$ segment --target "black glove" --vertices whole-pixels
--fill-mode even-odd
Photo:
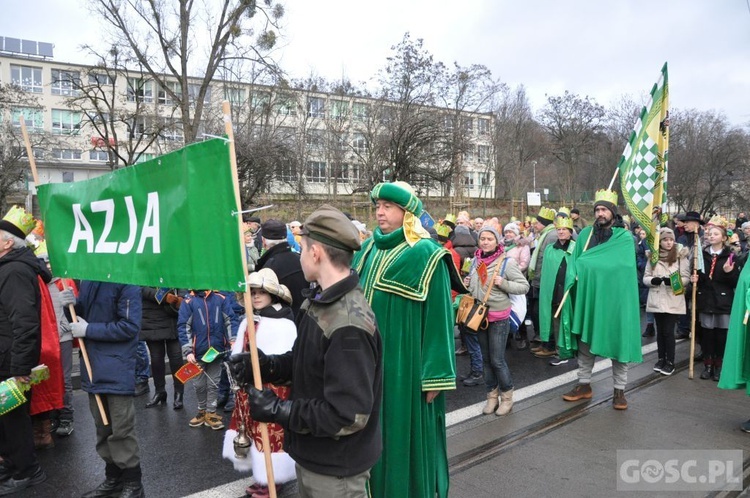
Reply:
[[[250,414],[254,421],[277,423],[286,428],[288,424],[293,401],[280,399],[271,389],[266,388],[261,391],[251,386],[247,389]]]
[[[670,277],[666,277],[666,276],[662,278],[662,279],[665,285],[671,286],[671,281]]]
[[[254,383],[254,377],[253,373],[250,353],[241,353],[231,355],[228,362],[232,375],[236,382],[242,386],[250,385]],[[259,364],[261,369],[261,376],[265,378],[263,371],[268,362],[268,356],[263,353],[262,350],[258,349]]]
[[[663,280],[663,278],[661,277],[653,277],[651,280],[652,287],[653,286],[658,286],[662,284]]]

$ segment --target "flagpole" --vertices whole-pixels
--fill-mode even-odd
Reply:
[[[250,289],[247,281],[248,269],[243,242],[241,241],[239,248],[241,255],[245,283],[244,296],[244,302],[248,326],[247,332],[255,389],[263,390],[256,338],[256,330],[252,319],[253,311]],[[222,104],[222,112],[225,125],[225,132],[228,138],[230,160],[237,207],[237,218],[238,232],[242,234],[242,212],[233,129],[231,121],[230,102],[225,100]],[[268,428],[266,423],[259,423],[263,448],[270,498],[276,498],[276,489],[270,447]]]
[[[39,181],[37,169],[28,133],[23,115],[20,115],[20,122],[22,135],[27,153],[35,187],[39,185]],[[79,338],[79,347],[90,381],[93,381],[93,377],[90,362],[84,340],[85,339]],[[99,394],[95,394],[96,401],[103,424],[105,426],[109,425],[108,418]],[[77,324],[78,320],[73,304],[69,304],[69,309],[73,322]],[[70,289],[63,283],[64,290]]]
[[[697,282],[694,281],[692,289],[691,320],[690,354],[689,355],[689,379],[693,380],[694,372],[694,363],[696,328],[696,308],[697,286]],[[697,266],[698,250],[701,250],[700,245],[699,234],[697,230],[694,235],[693,276],[697,276],[698,272]]]

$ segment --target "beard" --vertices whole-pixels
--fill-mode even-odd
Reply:
[[[598,227],[602,228],[606,228],[612,224],[612,219],[608,219],[604,216],[600,216],[596,218],[596,222],[595,223]]]

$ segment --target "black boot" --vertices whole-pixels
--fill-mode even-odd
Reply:
[[[714,369],[713,362],[711,358],[706,358],[708,359],[704,359],[704,371],[700,374],[700,379],[704,380],[708,380],[712,377],[714,373]]]
[[[642,335],[642,337],[651,337],[655,336],[655,331],[654,324],[652,323],[648,323]]]
[[[174,394],[173,409],[175,410],[179,410],[183,409],[183,392],[175,392]]]
[[[713,381],[717,382],[720,380],[720,376],[722,368],[723,359],[716,359],[715,357],[714,362],[714,367],[711,378]]]
[[[157,406],[162,403],[166,405],[167,399],[167,394],[164,390],[160,392],[155,392],[151,400],[144,406],[147,408],[151,408]]]
[[[145,492],[142,484],[140,480],[138,481],[126,481],[123,486],[121,493],[119,496],[121,498],[145,498]]]
[[[107,477],[97,488],[82,495],[82,498],[104,498],[121,496],[119,495],[123,489],[123,482],[118,478],[113,478]]]

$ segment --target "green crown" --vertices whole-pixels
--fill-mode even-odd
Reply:
[[[556,213],[554,209],[543,207],[541,207],[538,216],[544,219],[551,221],[553,221],[556,215]]]
[[[567,228],[573,231],[573,222],[572,218],[563,216],[557,216],[554,221],[555,228]]]
[[[27,236],[36,226],[36,222],[32,215],[19,206],[13,206],[4,217],[3,219],[17,227]]]
[[[435,229],[438,235],[443,237],[448,238],[450,234],[452,231],[450,227],[446,225],[440,224],[441,225],[437,225]]]
[[[616,206],[618,202],[618,196],[616,192],[611,190],[601,189],[597,191],[596,190],[594,202],[604,201],[609,202]]]

